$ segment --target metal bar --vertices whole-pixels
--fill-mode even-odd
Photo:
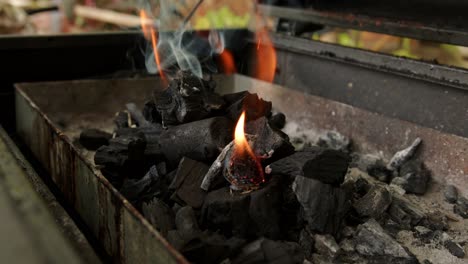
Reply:
[[[468,29],[449,27],[445,24],[425,23],[422,22],[402,19],[391,19],[391,18],[366,15],[356,13],[333,11],[320,11],[312,9],[302,9],[288,8],[266,5],[260,5],[259,9],[263,14],[295,21],[309,22],[319,24],[344,28],[350,28],[354,29],[374,32],[418,39],[435,41],[464,46],[468,46]]]

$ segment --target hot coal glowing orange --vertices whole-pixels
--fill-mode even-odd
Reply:
[[[244,111],[240,117],[235,129],[234,145],[234,149],[230,159],[228,172],[230,180],[234,188],[246,191],[258,188],[261,183],[265,182],[264,175],[261,164],[256,156],[249,143],[244,132],[244,126],[246,115]]]
[[[150,21],[148,16],[144,10],[140,10],[140,18],[142,30],[144,35],[146,39],[150,39],[151,38],[152,47],[156,65],[157,65],[157,68],[162,80],[163,80],[164,84],[168,84],[165,76],[162,70],[160,59],[157,47],[158,41],[156,32],[154,28],[149,22]]]
[[[268,31],[266,27],[262,27],[261,29],[257,30],[256,35],[257,46],[256,53],[256,60],[257,62],[255,70],[254,77],[261,80],[269,82],[273,82],[275,74],[276,69],[277,61],[276,51],[270,38]]]
[[[237,71],[232,53],[229,50],[225,49],[224,49],[222,53],[219,55],[221,67],[224,74],[232,74],[237,72]]]

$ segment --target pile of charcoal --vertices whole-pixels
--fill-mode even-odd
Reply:
[[[421,162],[414,158],[420,143],[419,139],[406,149],[399,152],[388,163],[351,152],[350,140],[332,133],[317,142],[296,150],[287,135],[281,131],[287,121],[282,113],[273,114],[271,102],[267,102],[248,92],[220,95],[215,92],[215,83],[185,73],[170,82],[165,91],[156,91],[140,112],[135,104],[128,104],[125,111],[117,113],[114,121],[116,126],[113,135],[94,129],[83,130],[79,142],[87,149],[96,150],[94,161],[104,175],[148,220],[166,239],[190,261],[196,263],[418,263],[417,258],[394,238],[399,230],[412,230],[420,235],[422,241],[438,239],[459,257],[464,257],[464,249],[444,232],[448,227],[446,218],[441,214],[427,214],[405,198],[405,193],[423,194],[429,184],[430,174]],[[244,110],[246,114],[245,133],[253,140],[251,145],[256,156],[260,157],[265,179],[261,185],[250,190],[236,190],[225,178],[223,167],[231,165],[225,159],[225,153],[233,139],[235,125]],[[450,197],[460,213],[466,216],[468,203],[462,203],[464,198]],[[359,167],[373,177],[349,176],[350,167]]]

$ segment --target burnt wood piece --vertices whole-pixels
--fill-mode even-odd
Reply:
[[[277,113],[273,115],[269,118],[269,124],[273,127],[277,129],[283,129],[286,123],[286,116],[282,113]]]
[[[79,141],[82,146],[89,150],[96,150],[100,147],[109,144],[109,140],[112,138],[112,134],[96,129],[84,129],[80,134]]]
[[[343,226],[343,221],[350,208],[350,205],[347,193],[340,188],[337,188],[329,184],[325,184],[317,180],[301,176],[297,176],[294,181],[292,187],[297,198],[303,209],[304,214],[304,218],[311,230],[322,233],[327,233],[336,236]]]
[[[142,113],[134,103],[127,103],[126,106],[126,108],[130,115],[136,122],[139,127],[142,127],[149,126],[151,123],[145,119],[144,115]]]
[[[422,141],[421,138],[416,138],[412,143],[411,145],[406,148],[395,153],[393,157],[391,159],[387,166],[389,170],[398,170],[402,165],[413,157],[415,153]]]
[[[142,208],[142,214],[163,236],[167,236],[168,231],[175,229],[175,216],[173,211],[168,205],[157,198],[154,198],[149,201],[143,203]]]
[[[313,179],[316,179],[324,183],[331,184],[337,186],[342,183],[347,172],[350,159],[348,155],[340,151],[329,149],[325,149],[318,147],[310,147],[287,157],[274,162],[266,167],[266,174],[279,174],[294,177],[300,176]]]
[[[207,117],[214,112],[220,110],[224,105],[224,101],[221,96],[214,92],[215,87],[214,82],[203,80],[187,72],[183,72],[180,77],[172,80],[166,90],[155,90],[153,94],[154,102],[156,109],[161,117],[163,126],[167,126],[196,121]]]
[[[392,199],[393,200],[388,210],[388,215],[389,213],[391,219],[399,225],[400,229],[404,229],[409,230],[413,227],[417,225],[421,222],[425,216],[424,214],[417,206],[401,196],[394,195]]]
[[[406,192],[421,195],[425,193],[428,187],[430,179],[430,173],[427,169],[422,162],[413,160],[407,162],[402,165],[399,171],[399,176],[405,179],[405,183],[402,187]]]
[[[257,94],[252,94],[246,91],[238,93],[223,95],[224,100],[228,102],[226,109],[226,114],[231,120],[236,121],[238,120],[242,112],[245,111],[246,113],[246,121],[255,120],[261,117],[270,117],[271,115],[272,103],[259,98]]]
[[[188,205],[194,208],[200,208],[202,205],[206,195],[206,192],[199,187],[203,179],[209,168],[208,166],[203,163],[184,157],[179,164],[175,177],[172,183],[170,188],[175,190],[171,198],[176,201],[180,201],[184,204]]]
[[[216,189],[213,183],[213,182],[220,181],[224,181],[224,179],[222,175],[223,170],[226,163],[226,158],[228,157],[232,150],[234,145],[234,141],[231,141],[227,146],[223,148],[223,149],[214,162],[213,162],[203,180],[200,186],[200,188],[206,191],[213,190],[211,189]]]
[[[116,137],[127,136],[134,136],[142,138],[145,140],[146,144],[145,151],[144,149],[145,156],[151,156],[155,158],[162,156],[162,153],[160,149],[159,140],[161,134],[164,130],[160,124],[152,124],[143,127],[129,128],[122,128],[115,130]]]
[[[175,167],[184,156],[198,161],[211,162],[216,159],[221,150],[232,140],[233,134],[233,122],[224,117],[214,117],[211,118],[171,127],[161,133],[159,140],[159,146],[162,153],[171,166]]]
[[[149,122],[154,123],[161,124],[162,121],[161,116],[158,111],[155,104],[152,100],[145,102],[142,112],[142,113],[145,119]]]
[[[150,168],[150,170],[140,179],[126,179],[120,189],[120,191],[132,204],[139,205],[143,202],[148,201],[154,198],[154,197],[161,198],[167,195],[168,187],[167,181],[163,175],[159,174],[155,165]]]
[[[392,201],[392,196],[390,192],[386,188],[378,186],[373,186],[365,195],[354,203],[353,206],[356,211],[360,216],[378,218],[387,210]]]

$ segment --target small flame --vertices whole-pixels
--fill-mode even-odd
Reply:
[[[236,169],[231,169],[235,174],[236,182],[241,185],[249,186],[251,188],[258,187],[261,183],[265,182],[264,175],[261,164],[249,144],[245,135],[244,131],[245,115],[246,117],[245,110],[241,115],[235,129],[234,142],[234,152],[231,159],[230,164],[231,168],[236,166]],[[242,189],[245,188],[242,186],[236,186]]]
[[[270,38],[268,31],[266,27],[263,27],[256,32],[257,47],[256,56],[257,62],[254,76],[258,79],[269,82],[273,82],[275,74],[276,69],[277,61],[276,51]]]
[[[158,41],[156,32],[154,28],[149,22],[150,20],[148,16],[145,11],[142,9],[140,11],[140,18],[142,30],[144,35],[146,39],[151,39],[154,57],[157,67],[159,73],[164,83],[167,84],[167,81],[165,76],[162,70],[160,59],[157,47]]]
[[[224,74],[233,74],[237,72],[237,71],[232,53],[226,49],[224,49],[222,53],[219,56],[222,69]]]

